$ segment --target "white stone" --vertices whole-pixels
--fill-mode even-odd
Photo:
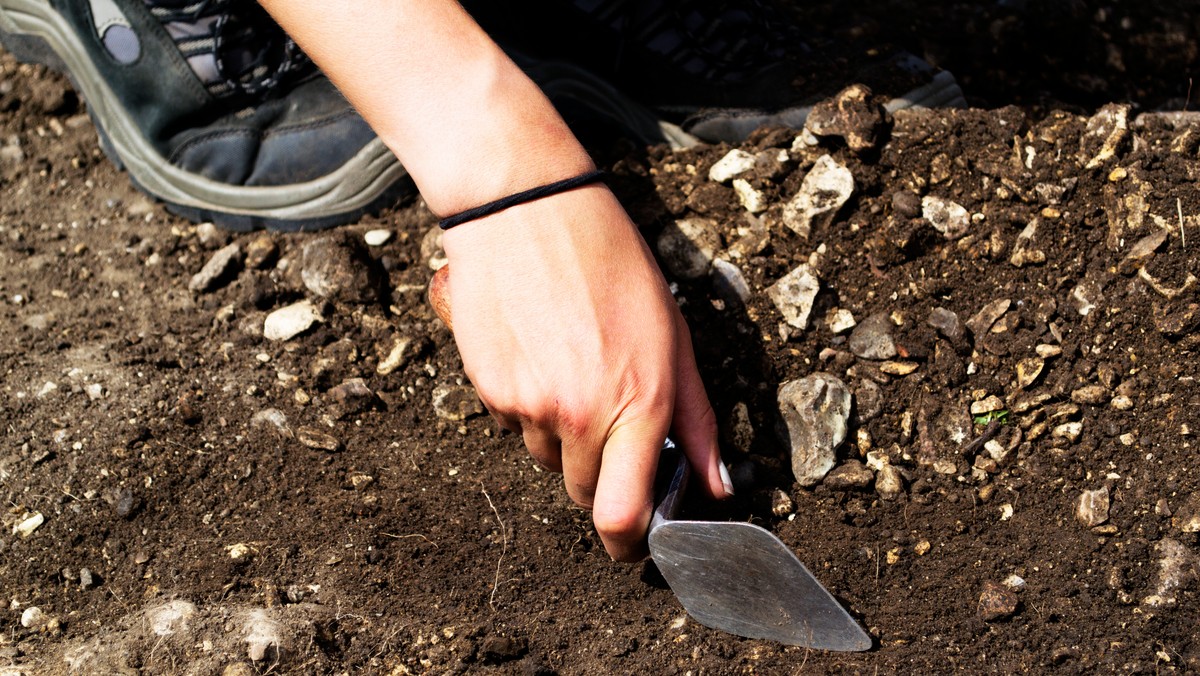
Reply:
[[[801,330],[806,329],[814,301],[820,289],[820,281],[807,264],[802,264],[767,288],[768,296],[779,310],[787,324]]]
[[[44,626],[48,619],[40,608],[36,606],[32,606],[25,609],[22,613],[20,619],[21,626],[27,628],[37,630]]]
[[[745,151],[738,149],[733,149],[711,166],[709,173],[709,179],[715,182],[722,183],[726,182],[753,168],[756,160],[755,156]]]
[[[1110,498],[1108,487],[1103,487],[1099,489],[1083,491],[1078,498],[1076,504],[1076,519],[1088,528],[1103,524],[1109,518]]]
[[[311,328],[315,324],[324,320],[316,305],[315,307],[310,301],[304,300],[271,312],[265,319],[263,330],[263,336],[269,340],[288,340]]]
[[[854,189],[854,179],[850,170],[839,164],[828,155],[823,155],[818,159],[805,177],[799,190],[785,206],[782,211],[782,219],[785,225],[802,237],[807,238],[811,232],[813,226],[827,225],[850,197]]]
[[[831,312],[827,318],[828,327],[831,333],[835,334],[840,334],[855,327],[857,323],[851,311],[843,308],[838,308]]]
[[[363,237],[365,242],[368,246],[375,247],[381,246],[389,242],[394,237],[394,232],[389,229],[373,229],[365,233]]]
[[[768,204],[765,195],[760,191],[754,188],[748,181],[739,178],[733,180],[732,185],[741,205],[751,214],[757,214],[767,209]]]
[[[922,200],[922,215],[931,225],[948,239],[955,240],[966,234],[970,226],[971,221],[969,212],[963,207],[955,202],[927,194]]]
[[[779,409],[786,426],[791,455],[791,466],[797,482],[802,486],[811,486],[822,480],[834,467],[836,460],[836,450],[846,439],[852,399],[850,391],[842,381],[831,374],[818,372],[797,380],[785,382],[779,388],[777,398]]]
[[[23,538],[28,538],[45,522],[45,518],[42,513],[38,512],[27,516],[18,523],[13,526],[12,534]]]
[[[715,254],[721,247],[721,239],[716,227],[716,222],[709,219],[681,219],[665,227],[656,240],[656,247],[665,265],[670,273],[682,279],[689,280],[698,279],[709,274]]]

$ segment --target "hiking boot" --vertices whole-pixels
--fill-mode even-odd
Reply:
[[[170,211],[196,221],[208,220],[230,229],[312,230],[347,223],[416,191],[404,168],[332,85],[254,1],[243,0],[0,0],[0,42],[21,61],[41,63],[65,73],[85,98],[106,155],[143,191],[165,203]]]
[[[738,142],[761,125],[801,128],[812,105],[853,83],[863,83],[891,99],[887,107],[965,107],[964,97],[953,76],[906,52],[871,59],[837,53],[837,45],[815,45],[782,10],[766,0],[641,0],[469,0],[463,4],[498,42],[537,58],[567,61],[594,74],[670,123],[700,140]]]

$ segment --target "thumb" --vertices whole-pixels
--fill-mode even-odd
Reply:
[[[648,554],[646,536],[653,508],[654,484],[659,455],[668,427],[665,417],[661,423],[649,420],[623,424],[619,421],[610,434],[604,448],[593,508],[593,519],[596,530],[610,556],[616,561],[633,562],[643,559]]]
[[[677,379],[672,436],[682,449],[693,467],[694,475],[698,477],[711,497],[722,499],[733,495],[733,487],[728,471],[720,457],[716,417],[697,369],[688,328],[681,315],[678,320]]]

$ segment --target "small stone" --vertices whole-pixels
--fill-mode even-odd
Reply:
[[[922,540],[915,545],[914,546],[914,552],[919,556],[923,556],[928,553],[931,549],[931,543],[927,540]]]
[[[804,129],[816,136],[837,136],[842,138],[853,152],[858,153],[875,148],[879,142],[885,123],[885,115],[883,107],[872,101],[872,90],[863,84],[852,84],[831,98],[815,104],[805,121]]]
[[[1082,430],[1082,423],[1078,422],[1069,422],[1056,426],[1051,433],[1051,437],[1057,439],[1062,439],[1073,444],[1079,437]]]
[[[1036,381],[1043,371],[1045,364],[1043,359],[1036,357],[1028,357],[1020,360],[1016,366],[1017,381],[1018,385],[1021,389],[1025,389],[1032,385]]]
[[[227,551],[230,558],[236,561],[247,560],[253,553],[253,548],[244,543],[237,543],[226,548]]]
[[[903,361],[888,361],[881,364],[879,368],[884,373],[896,376],[905,376],[910,374],[917,370],[919,364],[915,362]]]
[[[966,325],[978,339],[983,337],[992,327],[1008,310],[1011,304],[1010,299],[998,299],[988,303],[977,313],[967,320]]]
[[[1040,358],[1047,359],[1053,358],[1062,355],[1062,348],[1056,345],[1046,344],[1040,344],[1035,347],[1035,351]]]
[[[333,410],[333,416],[339,419],[354,415],[370,410],[379,406],[381,402],[374,392],[368,387],[362,378],[351,378],[330,389],[329,394]]]
[[[221,230],[216,227],[216,225],[210,222],[205,222],[197,225],[195,229],[196,237],[200,244],[207,247],[220,241],[222,234]]]
[[[888,464],[878,470],[875,480],[875,490],[883,499],[892,500],[897,498],[902,494],[904,489],[903,478],[901,471],[895,466]]]
[[[1109,519],[1110,495],[1107,486],[1099,489],[1083,491],[1077,499],[1075,515],[1078,521],[1089,528],[1101,525]]]
[[[261,662],[268,659],[273,662],[278,662],[288,643],[285,637],[286,631],[284,625],[272,618],[269,611],[265,609],[258,608],[247,613],[244,620],[242,630],[242,636],[247,646],[247,656],[254,662]]]
[[[1101,385],[1089,385],[1074,390],[1071,394],[1071,400],[1076,403],[1081,404],[1097,405],[1105,403],[1109,398],[1109,390]]]
[[[718,296],[726,302],[742,308],[749,303],[752,295],[751,289],[740,268],[736,265],[721,258],[715,258],[712,263],[711,278],[714,290]]]
[[[792,513],[795,509],[793,501],[787,493],[777,488],[772,492],[772,512],[777,516],[782,517]]]
[[[966,234],[970,228],[971,222],[970,214],[964,207],[952,201],[927,194],[922,200],[922,217],[947,239],[952,240],[960,238]]]
[[[236,272],[241,261],[242,253],[240,246],[235,242],[215,252],[206,263],[201,270],[192,277],[188,286],[189,290],[199,293],[205,293],[215,290],[227,282]]]
[[[394,232],[389,229],[375,229],[367,231],[363,236],[363,240],[369,247],[379,247],[388,243],[394,237]]]
[[[432,405],[437,416],[445,420],[454,421],[461,421],[477,415],[482,415],[485,410],[477,395],[476,390],[472,387],[464,385],[444,385],[434,388],[432,395]]]
[[[251,269],[264,269],[274,264],[277,260],[279,251],[277,243],[270,235],[262,234],[251,241],[246,247],[245,266]]]
[[[288,420],[285,414],[277,408],[268,408],[255,413],[250,422],[251,428],[264,427],[284,437],[292,437],[292,432],[288,424]]]
[[[767,289],[768,296],[779,310],[787,324],[801,330],[806,329],[814,301],[820,289],[819,280],[808,264],[801,264]]]
[[[306,300],[279,309],[268,314],[264,322],[263,335],[266,339],[275,341],[288,340],[306,331],[319,322],[324,320],[318,308],[311,302]]]
[[[1144,267],[1154,255],[1157,250],[1165,243],[1168,237],[1168,232],[1164,229],[1159,229],[1151,234],[1143,237],[1133,244],[1128,253],[1118,265],[1118,272],[1122,274],[1130,274]]]
[[[752,154],[740,149],[733,149],[715,163],[710,168],[708,176],[711,181],[722,183],[729,181],[754,168],[756,157]]]
[[[1196,578],[1200,565],[1196,555],[1185,545],[1174,539],[1164,538],[1155,544],[1155,553],[1159,558],[1158,565],[1159,569],[1154,593],[1143,599],[1141,604],[1154,608],[1171,607],[1178,604],[1178,593]]]
[[[971,415],[976,416],[984,415],[994,412],[1004,410],[1005,406],[1004,402],[996,395],[990,395],[978,401],[973,402],[970,406],[970,411]]]
[[[946,459],[936,459],[932,466],[936,473],[946,475],[948,476],[957,474],[959,470],[957,465],[954,461]]]
[[[897,547],[890,550],[886,553],[885,560],[888,565],[896,565],[901,559],[901,549]]]
[[[409,349],[417,343],[407,336],[395,336],[387,351],[380,360],[375,371],[380,375],[388,375],[404,367],[412,357],[415,350]]]
[[[854,328],[846,344],[852,353],[862,359],[881,360],[886,360],[896,356],[897,350],[891,334],[892,322],[886,313],[876,313],[866,318]]]
[[[1115,409],[1121,411],[1127,411],[1132,409],[1134,405],[1133,401],[1129,396],[1119,395],[1114,397],[1110,402],[1110,406]]]
[[[757,214],[767,209],[768,205],[767,199],[763,192],[756,189],[747,181],[739,178],[733,180],[732,185],[734,192],[738,198],[739,202],[746,211],[752,214]]]
[[[420,249],[422,258],[431,270],[436,271],[448,264],[448,259],[442,245],[442,237],[444,232],[439,226],[435,225],[427,231],[422,240]]]
[[[662,229],[656,241],[656,248],[666,268],[672,275],[685,280],[696,280],[709,274],[715,253],[722,248],[721,238],[715,221],[708,219],[695,218],[678,220]]]
[[[361,240],[348,231],[340,231],[333,234],[317,238],[307,242],[302,248],[301,278],[307,290],[318,298],[351,305],[367,303],[377,297],[377,281],[374,277],[375,265]]]
[[[1114,157],[1119,147],[1129,134],[1128,118],[1131,107],[1127,104],[1110,103],[1104,106],[1088,120],[1085,132],[1080,139],[1080,148],[1081,158],[1087,163],[1083,166],[1089,170],[1098,167]]]
[[[831,333],[838,335],[855,327],[857,323],[851,311],[843,308],[836,308],[829,313],[826,318],[826,322]]]
[[[150,609],[145,614],[146,621],[152,633],[157,636],[161,637],[187,632],[189,628],[188,623],[197,614],[197,607],[192,603],[181,600],[174,600]]]
[[[1019,602],[1016,594],[1001,584],[989,581],[985,583],[977,604],[977,614],[983,621],[992,622],[1010,617],[1016,612]]]
[[[37,631],[41,629],[46,625],[50,618],[37,606],[30,606],[23,611],[20,618],[21,626],[33,630]]]
[[[306,426],[302,426],[295,430],[296,439],[303,445],[310,448],[322,450],[329,452],[335,452],[340,451],[342,446],[340,441],[335,437],[314,428]]]
[[[1176,511],[1172,519],[1172,525],[1184,533],[1195,533],[1200,532],[1200,493],[1192,493],[1188,498]],[[1169,515],[1170,511],[1168,507],[1166,511]]]
[[[1044,251],[1033,248],[1032,242],[1036,237],[1039,221],[1035,218],[1028,224],[1018,236],[1014,245],[1012,254],[1009,259],[1011,264],[1018,268],[1034,264],[1040,264],[1045,262],[1046,258]]]
[[[797,482],[804,487],[812,486],[823,479],[834,467],[837,449],[845,440],[851,408],[852,396],[843,382],[831,374],[818,372],[797,380],[785,382],[779,388],[777,398],[780,412],[785,422],[791,456],[791,466]]]
[[[855,460],[849,460],[828,473],[823,482],[826,487],[832,490],[844,491],[865,489],[869,487],[874,479],[874,473],[859,461]]]
[[[957,314],[952,311],[939,307],[935,307],[930,313],[927,319],[927,323],[942,335],[953,343],[956,343],[962,339],[963,335],[963,326]]]
[[[1079,315],[1086,316],[1106,299],[1102,290],[1102,286],[1097,280],[1087,279],[1075,286],[1069,299]]]
[[[783,207],[781,218],[784,224],[801,237],[807,239],[813,227],[823,227],[831,223],[838,210],[846,203],[854,189],[854,179],[852,173],[845,167],[839,164],[830,155],[822,155],[806,175],[797,194]]]
[[[45,518],[43,514],[39,512],[35,512],[26,516],[20,521],[13,526],[12,534],[23,539],[30,537],[45,522]]]
[[[80,589],[85,591],[91,589],[96,585],[95,576],[89,568],[84,567],[79,570],[79,579]]]
[[[1007,588],[1015,592],[1021,592],[1026,586],[1026,581],[1018,575],[1012,574],[1003,581],[1003,585]]]
[[[756,434],[750,418],[748,406],[743,402],[737,402],[731,410],[726,423],[720,430],[726,443],[734,449],[742,453],[749,453],[753,445]]]

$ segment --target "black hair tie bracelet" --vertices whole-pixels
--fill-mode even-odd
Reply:
[[[470,221],[485,217],[513,206],[532,201],[602,180],[605,176],[604,170],[594,170],[584,174],[523,191],[447,217],[439,221],[439,228],[446,230]]]

